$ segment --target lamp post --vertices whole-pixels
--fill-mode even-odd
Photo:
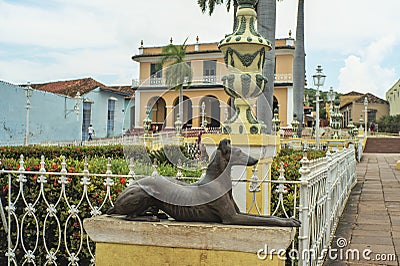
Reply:
[[[331,128],[332,126],[332,120],[333,108],[334,110],[333,105],[333,103],[335,99],[335,92],[333,91],[333,87],[330,87],[330,89],[328,93],[327,94],[327,99],[330,103],[330,107],[329,110],[330,108],[329,115],[330,119],[329,120]]]
[[[30,82],[28,82],[26,87],[24,88],[26,99],[26,129],[24,141],[24,145],[28,145],[29,141],[29,111],[31,107],[30,106],[30,97],[31,97],[33,93],[33,89],[31,86]]]
[[[300,123],[297,119],[297,114],[294,114],[292,124],[291,122],[293,133],[293,138],[298,138],[299,134],[298,134],[299,129],[299,125]]]
[[[365,115],[364,124],[365,122],[364,127],[364,137],[368,136],[367,135],[367,132],[368,128],[367,130],[368,116],[368,100],[366,96],[364,99],[364,109]]]
[[[314,86],[318,87],[317,88],[316,95],[316,123],[315,127],[316,139],[316,145],[319,149],[320,142],[319,129],[319,122],[320,124],[319,115],[319,103],[320,99],[319,98],[320,94],[319,87],[324,85],[325,80],[326,76],[322,73],[323,68],[319,65],[316,70],[317,72],[313,77]]]
[[[64,105],[64,118],[66,119],[69,113],[74,112],[76,116],[77,121],[78,120],[80,111],[80,106],[83,101],[83,99],[79,91],[76,94],[76,96],[74,98],[75,103],[73,109],[69,110],[67,108],[67,98],[65,98]]]
[[[204,130],[206,127],[207,126],[207,122],[205,118],[205,102],[203,101],[201,105],[201,128]]]

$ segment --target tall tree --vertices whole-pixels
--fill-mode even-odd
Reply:
[[[224,0],[197,0],[198,4],[200,7],[202,12],[205,13],[207,10],[210,17],[213,13],[216,5],[220,5],[224,3]],[[234,8],[234,17],[236,17],[236,13],[238,5],[236,1],[237,0],[225,0],[226,7],[228,12],[229,12],[232,5]]]
[[[272,49],[266,53],[264,66],[263,70],[263,74],[268,80],[267,84],[263,93],[258,97],[257,102],[257,110],[264,110],[261,112],[257,112],[257,118],[265,123],[267,127],[267,132],[271,133],[272,128],[273,104],[273,98],[275,74],[275,43],[276,21],[276,0],[259,0],[256,7],[257,13],[257,22],[258,32],[268,40],[272,43]]]
[[[305,85],[305,59],[304,36],[304,0],[299,0],[298,3],[297,26],[296,27],[296,42],[294,58],[293,69],[293,86],[294,106],[294,110],[300,123],[299,126],[299,137],[301,137],[303,114],[304,89]]]
[[[162,57],[158,65],[159,69],[164,67],[165,77],[166,86],[170,89],[174,89],[179,91],[178,106],[178,111],[180,119],[183,119],[183,90],[184,86],[189,87],[191,83],[192,79],[192,71],[190,66],[185,62],[186,52],[187,45],[186,44],[187,38],[182,45],[173,45],[172,43],[162,48]]]

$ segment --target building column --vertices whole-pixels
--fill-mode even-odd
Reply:
[[[134,127],[137,128],[139,128],[142,122],[141,117],[141,113],[140,96],[140,91],[136,91],[135,94],[135,123]],[[146,109],[144,109],[144,112],[146,112]]]
[[[200,100],[197,96],[196,98],[192,99],[192,127],[200,127],[201,125],[201,111]]]
[[[230,105],[225,104],[221,104],[221,101],[220,103],[220,123],[221,125],[228,119],[227,114],[229,106]]]
[[[287,111],[287,124],[286,126],[290,125],[293,120],[294,111],[293,108],[293,104],[294,100],[293,95],[293,87],[288,87],[287,90],[287,101],[286,105]]]
[[[174,106],[169,105],[167,106],[166,107],[166,124],[165,129],[169,129],[170,130],[175,128],[174,125],[175,118],[174,115]]]

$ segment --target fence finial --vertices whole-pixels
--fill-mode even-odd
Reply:
[[[154,158],[153,165],[152,165],[154,170],[153,171],[151,176],[159,176],[158,170],[157,169],[158,167],[157,162],[157,158]]]
[[[67,176],[67,165],[65,156],[62,156],[61,171],[62,175],[59,178],[58,183],[64,185],[69,183]]]
[[[129,169],[130,170],[128,174],[130,177],[127,182],[127,186],[129,186],[133,183],[136,178],[136,174],[134,170],[134,158],[133,156],[130,160]]]
[[[90,183],[89,173],[88,166],[88,160],[86,156],[85,155],[84,163],[84,167],[82,181],[80,183],[83,185],[89,185]]]
[[[301,167],[299,170],[300,174],[302,175],[301,180],[304,181],[305,175],[306,175],[311,172],[309,166],[310,162],[307,157],[307,153],[305,152],[304,151],[302,160],[300,162],[302,166]]]
[[[67,173],[67,169],[66,167],[67,165],[65,156],[62,156],[61,171],[61,173],[65,174]]]
[[[280,175],[279,176],[278,181],[286,181],[286,179],[284,173],[285,173],[284,164],[283,162],[280,162],[280,167],[279,171]],[[283,183],[279,183],[276,190],[277,193],[281,193],[286,194],[287,192],[287,188]]]
[[[255,164],[252,169],[252,174],[251,181],[249,189],[250,192],[258,192],[260,191],[259,180],[257,176],[258,169],[257,168]]]
[[[112,158],[108,157],[106,166],[107,166],[106,176],[107,175],[112,175],[111,166],[111,159]]]
[[[178,170],[176,176],[178,179],[183,177],[182,170],[183,169],[182,164],[182,160],[180,159],[178,159],[177,168]]]
[[[25,170],[24,165],[24,157],[21,153],[20,158],[20,163],[19,161],[20,164],[19,171],[24,171]]]
[[[44,155],[41,156],[41,160],[40,164],[41,166],[39,172],[46,172],[45,165],[45,159]]]
[[[85,155],[84,162],[84,169],[83,173],[86,174],[88,174],[89,173],[88,168],[88,160],[86,156]]]

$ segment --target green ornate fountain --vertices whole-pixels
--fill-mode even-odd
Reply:
[[[245,133],[252,134],[257,134],[266,133],[266,125],[262,122],[256,119],[253,108],[256,103],[256,99],[263,91],[268,81],[262,74],[265,57],[265,53],[271,49],[271,43],[258,33],[256,28],[257,22],[257,16],[254,7],[258,0],[237,0],[239,6],[235,23],[236,26],[233,33],[227,35],[219,42],[219,48],[223,53],[225,63],[228,69],[228,74],[222,78],[226,93],[235,99],[234,103],[236,110],[235,116],[223,123],[223,133],[236,133],[241,134]]]
[[[341,139],[340,128],[341,130],[343,116],[340,111],[340,100],[336,98],[333,111],[331,115],[332,119],[332,125],[331,125],[334,130],[334,133],[332,137],[334,139]]]

